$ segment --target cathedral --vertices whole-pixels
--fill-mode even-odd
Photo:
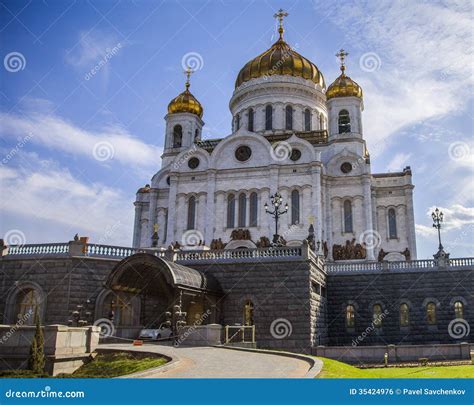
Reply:
[[[44,325],[62,326],[106,325],[107,338],[136,340],[144,328],[157,330],[167,324],[179,344],[225,345],[249,343],[254,347],[309,353],[351,362],[364,361],[381,362],[385,354],[404,362],[426,357],[448,359],[469,356],[470,326],[474,324],[474,258],[450,258],[441,245],[433,259],[417,260],[411,168],[392,173],[373,173],[362,124],[364,90],[346,72],[347,51],[338,51],[341,73],[328,87],[318,67],[289,46],[284,39],[283,18],[287,15],[280,10],[275,16],[279,19],[278,40],[267,50],[245,64],[238,74],[229,107],[232,115],[232,133],[220,139],[202,139],[204,108],[190,89],[190,68],[183,92],[169,102],[161,169],[136,193],[133,247],[122,247],[90,243],[87,237],[76,236],[70,242],[9,246],[0,239],[0,322],[5,326],[34,321],[24,315],[37,313]],[[19,344],[27,355],[30,346],[9,339],[9,345],[0,346],[0,355],[15,362]]]
[[[283,13],[279,13],[279,39],[267,50],[245,64],[237,75],[235,87],[229,106],[232,116],[232,133],[220,139],[202,139],[204,107],[190,91],[189,70],[185,90],[169,103],[161,168],[152,178],[150,184],[138,190],[135,205],[133,246],[167,248],[171,245],[185,249],[206,248],[230,249],[270,246],[273,235],[279,234],[281,242],[289,246],[298,246],[311,234],[317,248],[329,260],[403,260],[416,259],[416,249],[412,178],[409,166],[395,173],[372,173],[369,151],[366,144],[362,123],[363,91],[359,84],[346,74],[345,58],[348,54],[343,49],[339,53],[341,74],[327,87],[322,73],[314,63],[298,53],[284,40]],[[287,214],[280,217],[278,230],[274,230],[274,221],[265,209],[276,192],[287,207]]]

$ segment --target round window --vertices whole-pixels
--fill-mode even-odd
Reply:
[[[198,158],[194,157],[193,157],[188,160],[188,167],[192,169],[196,169],[199,166],[200,162]]]
[[[344,162],[341,166],[340,168],[342,172],[346,174],[351,172],[353,168],[351,163],[347,162]]]
[[[247,161],[251,156],[252,152],[250,147],[243,145],[244,146],[240,146],[236,149],[235,154],[236,159],[242,162]]]
[[[298,161],[301,157],[301,151],[298,149],[292,149],[291,153],[290,158],[292,161]]]

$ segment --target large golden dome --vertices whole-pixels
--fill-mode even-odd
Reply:
[[[357,97],[362,98],[363,96],[362,88],[353,80],[345,74],[345,68],[344,59],[348,54],[341,49],[337,55],[341,57],[341,74],[328,88],[326,92],[326,96],[328,100],[332,98],[341,97]]]
[[[200,103],[189,90],[190,84],[188,75],[188,79],[186,82],[186,87],[185,91],[180,94],[171,101],[168,106],[168,114],[181,113],[185,112],[190,113],[197,115],[202,119],[203,112],[203,108]]]
[[[235,88],[239,87],[243,83],[255,78],[266,77],[273,75],[286,75],[305,78],[304,79],[310,80],[324,88],[325,84],[323,76],[315,64],[292,49],[283,39],[283,28],[280,21],[279,33],[281,37],[266,51],[247,63],[240,71],[235,83]]]

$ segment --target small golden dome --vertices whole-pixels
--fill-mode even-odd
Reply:
[[[285,13],[280,15],[277,13],[274,17],[279,17],[280,21],[279,33],[281,37],[269,49],[245,64],[239,73],[235,83],[236,89],[243,83],[255,78],[266,77],[273,75],[286,75],[305,78],[304,79],[310,80],[324,88],[325,84],[323,76],[315,64],[292,49],[283,39],[282,16],[288,15]],[[279,13],[283,12],[280,9]]]
[[[335,55],[341,58],[341,74],[328,88],[326,92],[326,96],[328,100],[332,98],[341,97],[357,97],[362,98],[363,96],[362,88],[353,80],[345,74],[345,68],[344,59],[348,54],[342,49]]]
[[[189,90],[190,85],[189,78],[191,72],[189,69],[186,71],[188,78],[185,85],[186,87],[185,91],[181,93],[170,102],[168,106],[168,114],[181,113],[185,112],[195,114],[202,118],[203,114],[203,108],[200,103]]]

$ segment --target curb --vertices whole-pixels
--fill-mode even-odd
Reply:
[[[323,366],[323,362],[313,357],[307,355],[289,352],[280,351],[263,349],[255,349],[236,347],[232,347],[220,345],[210,346],[212,347],[233,350],[252,352],[257,353],[273,355],[279,355],[284,357],[288,357],[300,360],[306,361],[311,366],[303,378],[315,378],[320,372]]]

